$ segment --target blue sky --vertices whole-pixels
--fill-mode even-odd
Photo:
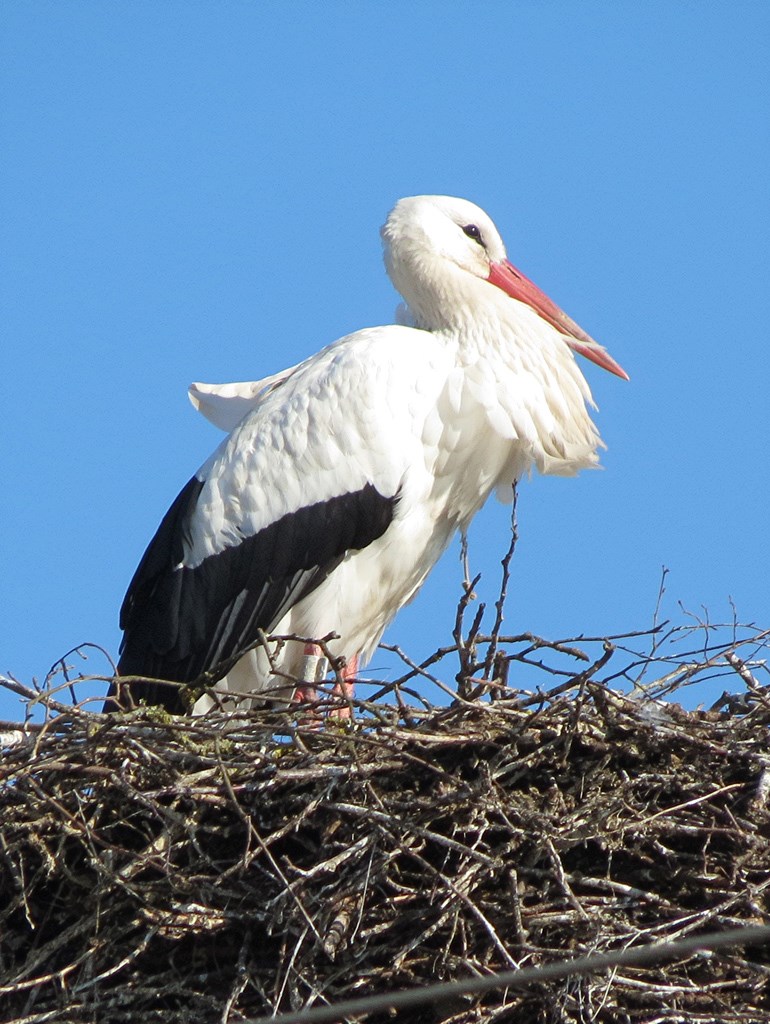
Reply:
[[[218,433],[187,404],[187,383],[257,378],[289,365],[353,329],[391,321],[397,299],[382,269],[378,228],[396,198],[425,192],[461,195],[482,204],[500,227],[511,258],[620,361],[633,378],[627,384],[585,363],[607,446],[603,470],[572,480],[536,479],[522,486],[507,627],[556,638],[645,628],[652,619],[663,565],[669,568],[663,613],[677,621],[686,609],[719,622],[737,617],[770,628],[768,327],[768,45],[770,6],[763,3],[432,3],[56,2],[7,0],[0,9],[3,173],[0,212],[9,259],[2,279],[2,570],[0,574],[0,670],[29,683],[75,645],[89,640],[117,654],[119,604],[141,553],[174,495],[218,442]],[[387,634],[418,658],[449,640],[460,576],[454,549]],[[508,510],[490,503],[471,533],[471,561],[493,598],[508,527]],[[0,718],[18,718],[19,704],[0,693]],[[105,672],[104,660],[94,656],[81,670]]]

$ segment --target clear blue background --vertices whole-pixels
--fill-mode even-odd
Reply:
[[[767,3],[547,2],[453,3],[25,2],[2,3],[2,232],[7,256],[2,277],[2,565],[0,573],[0,670],[29,683],[78,642],[92,641],[117,654],[119,604],[138,559],[169,503],[220,437],[187,403],[188,382],[255,378],[281,369],[353,329],[391,321],[397,300],[381,266],[378,228],[397,197],[424,192],[462,195],[479,203],[496,219],[513,260],[628,368],[631,384],[583,364],[600,407],[605,469],[574,480],[537,479],[523,485],[507,628],[559,637],[645,628],[651,622],[663,565],[670,567],[663,613],[687,622],[680,606],[719,622],[737,618],[770,627],[768,324],[768,54],[770,7]],[[387,634],[417,657],[449,640],[460,576],[454,549]],[[508,531],[508,510],[491,502],[474,524],[470,555],[492,599]],[[18,718],[19,704],[2,695],[0,718]],[[94,656],[81,670],[105,672],[105,660]]]

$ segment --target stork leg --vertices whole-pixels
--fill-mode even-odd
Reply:
[[[332,696],[344,700],[344,705],[331,712],[332,717],[349,720],[352,716],[352,701],[354,697],[355,682],[358,672],[358,656],[354,655],[348,659],[347,663],[340,673],[341,679],[333,685]]]
[[[319,645],[309,643],[304,645],[303,656],[299,676],[299,681],[294,694],[294,701],[313,703],[317,701],[317,683],[323,679],[326,673],[327,662]]]
[[[327,660],[318,644],[307,643],[304,647],[299,679],[294,695],[294,701],[299,703],[306,702],[310,704],[316,703],[318,699],[317,686],[324,679],[327,669]],[[331,718],[350,719],[352,714],[351,703],[354,696],[354,684],[358,671],[358,656],[354,654],[340,672],[340,680],[335,683],[331,693],[332,697],[344,701],[344,705],[331,711]]]

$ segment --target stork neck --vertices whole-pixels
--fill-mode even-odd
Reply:
[[[452,334],[461,344],[466,341],[477,348],[496,341],[507,333],[506,324],[513,312],[508,298],[488,282],[452,267],[450,272],[417,282],[418,287],[403,290],[411,312],[418,327],[438,333]]]

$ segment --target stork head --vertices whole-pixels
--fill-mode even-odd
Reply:
[[[501,290],[513,299],[529,306],[545,321],[557,330],[573,350],[626,380],[628,376],[609,354],[542,292],[539,288],[508,261],[504,244],[492,220],[476,205],[464,199],[442,196],[418,196],[401,199],[390,213],[381,231],[387,271],[396,288],[406,300],[419,325],[428,328],[448,327],[455,315],[473,315],[474,304],[478,307],[486,293],[471,283],[474,279]]]

